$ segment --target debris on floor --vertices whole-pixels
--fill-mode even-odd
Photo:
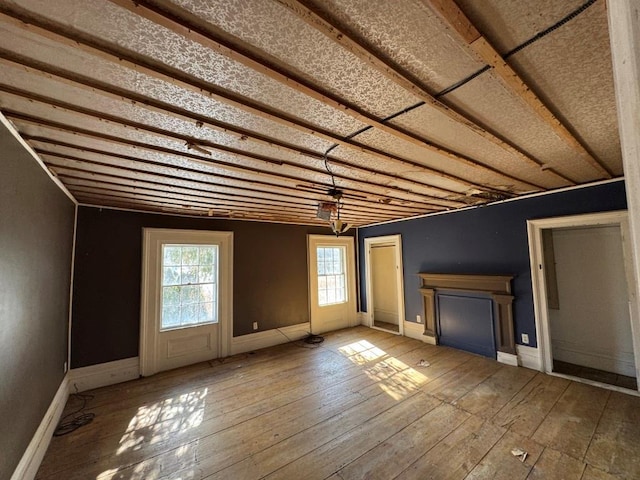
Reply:
[[[419,367],[426,367],[430,366],[430,363],[427,361],[423,359],[419,360],[416,365]]]
[[[511,450],[512,455],[518,458],[523,462],[525,461],[528,455],[529,454],[525,451],[519,448],[515,448]]]

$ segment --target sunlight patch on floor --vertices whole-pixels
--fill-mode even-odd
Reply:
[[[119,455],[127,451],[139,449],[141,444],[152,444],[167,440],[170,436],[184,432],[200,425],[204,419],[205,399],[209,388],[203,388],[139,408],[136,414],[130,421],[126,431],[119,443],[119,448],[115,454]]]
[[[372,379],[376,381],[382,390],[396,400],[400,400],[413,393],[429,380],[426,376],[394,357],[390,356],[384,351],[366,340],[360,340],[342,347],[338,350],[356,365],[364,366],[378,360],[375,364],[368,366],[364,372]]]
[[[339,348],[339,352],[348,358],[349,360],[358,365],[363,365],[380,358],[386,355],[386,352],[385,352],[369,342],[365,340],[361,340]]]

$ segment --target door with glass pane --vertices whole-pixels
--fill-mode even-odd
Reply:
[[[313,333],[320,333],[356,325],[355,260],[353,237],[342,237],[310,235],[308,241],[311,329]]]
[[[232,233],[226,232],[192,231],[157,229],[145,229],[144,234],[141,348],[141,373],[146,375],[215,358],[226,354],[227,339],[229,335],[231,300],[231,259]]]

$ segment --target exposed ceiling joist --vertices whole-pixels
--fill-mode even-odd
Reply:
[[[4,50],[0,48],[0,64],[19,67],[29,72],[47,78],[51,78],[77,88],[82,88],[94,93],[98,93],[112,99],[136,104],[141,108],[205,126],[213,130],[234,136],[244,141],[249,141],[301,155],[320,160],[324,160],[324,154],[298,146],[217,120],[214,118],[194,113],[164,102],[97,81],[73,74],[52,66],[33,61]],[[405,176],[390,173],[386,171],[366,166],[361,166],[329,154],[326,159],[333,165],[342,166],[351,170],[375,174],[376,176],[421,187],[434,187],[431,184]],[[420,170],[438,177],[458,182],[472,188],[486,188],[454,175],[450,175],[440,170],[419,165]],[[535,189],[543,189],[543,186],[491,169],[497,176],[509,181],[513,181],[525,187]]]
[[[129,161],[128,165],[123,165],[115,155],[109,155],[113,160],[89,158],[40,149],[36,149],[37,153],[45,159],[45,163],[54,165],[71,167],[85,164],[97,167],[97,171],[114,172],[114,169],[143,175],[150,174],[156,174],[167,179],[171,178],[193,180],[189,177],[189,173],[196,173],[203,178],[219,179],[219,175],[163,165],[155,165],[147,161]],[[264,191],[296,191],[295,187],[254,180],[234,179],[233,183],[227,180],[225,185],[237,188],[248,185],[254,188],[260,188]],[[363,200],[363,202],[378,206],[376,202]],[[350,203],[355,207],[355,201],[350,198]],[[407,214],[412,210],[409,206]],[[149,168],[152,164],[156,168]]]
[[[178,206],[164,202],[160,202],[137,199],[129,201],[126,199],[112,199],[109,203],[109,208],[116,208],[125,210],[142,211],[157,213],[159,209],[162,212],[183,215],[242,220],[267,221],[281,223],[288,223],[320,226],[326,223],[320,220],[314,221],[302,216],[290,216],[262,213],[258,213],[253,215],[221,209],[211,209],[204,207],[194,207],[187,205]],[[79,205],[84,206],[103,207],[105,198],[102,196],[84,194],[78,195]]]
[[[149,185],[131,186],[116,182],[108,182],[63,175],[59,175],[65,179],[65,183],[74,192],[84,191],[93,193],[108,192],[115,194],[140,194],[152,199],[158,199],[169,198],[189,204],[214,206],[220,208],[252,208],[256,207],[270,210],[282,211],[283,207],[290,211],[302,213],[309,217],[314,217],[317,210],[317,204],[311,202],[307,204],[299,202],[284,202],[280,200],[258,201],[254,198],[239,199],[235,198],[225,198],[221,196],[196,194],[192,191],[172,188],[168,185],[162,189]],[[359,211],[346,204],[340,211],[348,213],[352,212],[371,218],[389,218],[390,212]]]
[[[276,59],[266,59],[267,54],[263,52],[256,52],[249,46],[212,25],[201,21],[199,17],[171,2],[159,0],[153,2],[142,0],[109,0],[113,3],[166,28],[173,32],[198,43],[229,58],[270,77],[291,88],[345,113],[362,122],[403,140],[417,145],[472,167],[486,167],[482,163],[403,129],[401,127],[389,124],[317,85],[313,85],[300,76],[278,64]]]
[[[321,203],[339,201],[341,218],[354,226],[444,211],[572,185],[623,174],[603,0],[590,0],[558,20],[570,6],[493,1],[477,3],[466,0],[410,0],[399,2],[272,0],[261,2],[204,2],[200,0],[56,0],[0,0],[0,108],[21,137],[21,142],[82,204],[156,212],[317,225],[327,224],[316,217]],[[512,57],[544,35],[544,43]],[[520,43],[500,59],[496,48],[507,51],[513,43]],[[536,88],[534,96],[522,80]]]
[[[160,185],[169,185],[173,182],[187,183],[194,180],[186,179],[178,175],[167,175],[155,174],[134,168],[102,167],[97,172],[94,168],[97,164],[100,168],[100,162],[72,159],[43,154],[47,166],[58,176],[62,178],[67,178],[103,180],[104,177],[119,181],[132,182],[137,186],[147,183],[154,183]],[[345,219],[358,223],[365,219],[380,221],[393,218],[394,212],[366,207],[360,207],[350,200],[348,208],[341,208],[345,213]],[[254,210],[258,211],[262,208],[251,203],[246,203],[243,209],[249,211]],[[283,212],[289,212],[288,208],[279,210]],[[196,182],[204,185],[209,182]],[[160,196],[159,201],[163,200],[165,196]],[[315,213],[315,208],[309,210]],[[413,214],[407,211],[408,216]],[[183,204],[189,204],[186,200]]]
[[[416,168],[420,168],[428,172],[446,179],[460,182],[461,179],[441,170],[437,171],[422,164],[362,143],[351,139],[346,139],[334,133],[257,102],[224,88],[206,82],[181,71],[140,55],[75,34],[71,33],[62,26],[43,21],[26,12],[0,4],[0,20],[7,22],[62,44],[77,48],[103,59],[181,87],[199,94],[203,94],[229,105],[266,119],[297,130],[387,161],[395,161]],[[513,181],[535,186],[530,183],[507,174],[470,158],[459,156],[468,167],[488,171]],[[545,169],[545,172],[556,172],[551,169]],[[500,190],[494,187],[489,190]],[[471,183],[469,188],[475,188]],[[534,164],[540,168],[539,163]],[[566,177],[561,178],[566,182]]]
[[[546,173],[574,184],[576,183],[564,175],[549,167],[543,162],[527,154],[494,132],[485,127],[478,124],[459,111],[437,99],[422,82],[407,72],[390,60],[386,59],[333,24],[307,0],[275,0],[286,7],[315,28],[351,53],[365,62],[408,91],[415,95],[427,104],[459,123],[466,126],[477,134],[502,148],[513,155],[525,164],[531,165],[542,169]]]
[[[206,198],[248,198],[250,203],[254,201],[270,205],[282,203],[284,207],[309,203],[316,206],[321,199],[313,199],[306,196],[283,192],[274,193],[255,189],[244,189],[247,193],[246,195],[235,193],[229,188],[220,187],[204,181],[196,181],[174,177],[168,178],[158,175],[141,178],[124,170],[117,173],[104,173],[78,167],[66,167],[58,165],[52,162],[52,166],[56,171],[57,176],[72,184],[78,182],[95,182],[106,185],[115,186],[125,186],[135,189],[145,188],[160,192],[179,191],[198,192],[198,196]],[[350,200],[350,208],[355,211],[361,211],[369,213],[376,212],[391,218],[395,209],[384,204],[379,205],[367,204]]]
[[[221,176],[195,170],[174,167],[170,165],[127,157],[123,158],[115,154],[101,155],[102,160],[48,150],[36,148],[35,152],[46,158],[49,163],[70,168],[82,168],[82,164],[91,165],[98,168],[97,173],[110,173],[117,175],[126,172],[140,174],[145,179],[153,178],[165,185],[174,180],[178,180],[203,184],[218,188],[214,193],[219,193],[219,188],[233,188],[237,190],[255,193],[267,194],[273,192],[294,197],[293,193],[298,192],[297,188],[281,184],[272,184],[267,182],[235,179],[231,182],[227,181],[221,182]],[[354,208],[370,209],[374,211],[404,211],[408,214],[423,211],[425,207],[417,207],[411,204],[396,203],[392,206],[375,200],[352,195],[348,192],[343,195]],[[319,196],[318,200],[327,201],[326,193],[324,198]],[[197,178],[192,178],[189,173],[198,174]],[[302,197],[305,201],[309,201],[308,197]],[[149,168],[154,165],[159,168]],[[127,161],[126,166],[123,161]]]
[[[101,111],[97,111],[29,92],[24,90],[6,85],[0,84],[0,91],[36,102],[58,109],[70,111],[88,117],[159,136],[170,140],[183,142],[188,148],[207,155],[217,150],[225,153],[279,166],[287,166],[309,171],[326,176],[328,173],[324,167],[315,167],[262,155],[220,144],[204,139],[183,135],[111,115]],[[364,167],[348,164],[348,168],[354,171],[361,171],[367,174],[374,174],[388,179],[397,185],[392,186],[375,182],[360,180],[361,182],[423,196],[427,198],[439,199],[436,195],[456,195],[462,192],[450,190],[413,180]],[[250,170],[256,172],[265,171],[238,163],[232,163],[213,158],[205,158],[185,151],[183,155],[195,160],[243,170]],[[479,185],[463,180],[458,181],[468,188],[484,188]],[[399,184],[408,183],[421,188],[422,192],[414,189],[403,188]],[[334,172],[334,177],[342,179],[350,178]],[[333,163],[338,166],[342,166],[345,162],[337,160]]]
[[[9,109],[3,109],[3,113],[8,117],[74,133],[74,134],[103,140],[115,144],[126,145],[156,153],[176,156],[185,158],[201,164],[222,168],[229,172],[238,172],[258,174],[268,177],[288,179],[297,182],[308,181],[303,172],[313,172],[326,178],[322,184],[327,189],[332,187],[326,171],[318,167],[307,167],[290,163],[292,169],[300,171],[303,176],[290,174],[283,172],[274,172],[274,170],[248,166],[242,162],[236,163],[204,156],[202,152],[197,154],[186,151],[180,151],[147,143],[140,142],[116,136],[68,125],[43,118],[39,118]],[[453,199],[432,196],[425,193],[420,193],[394,185],[345,177],[334,173],[335,178],[343,178],[349,182],[343,189],[367,195],[373,193],[379,195],[392,196],[389,192],[393,191],[407,195],[413,200],[427,205],[442,204],[453,206],[461,204]],[[210,147],[209,142],[202,140],[197,141],[181,135],[118,118],[106,118],[102,113],[97,113],[91,117],[104,121],[108,121],[121,126],[145,132],[175,141]],[[459,193],[445,190],[444,195],[460,195]],[[251,154],[244,152],[237,154],[251,159]],[[236,178],[227,174],[218,174],[225,178]],[[65,108],[59,104],[57,108]]]
[[[575,136],[542,101],[522,78],[502,57],[485,36],[481,34],[469,19],[453,0],[421,0],[439,16],[486,64],[492,67],[495,74],[511,91],[519,97],[562,139],[580,154],[581,158],[604,178],[612,178],[612,174]]]

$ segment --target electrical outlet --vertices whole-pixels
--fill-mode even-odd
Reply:
[[[417,323],[422,323],[422,320],[421,315],[416,315],[416,319]]]
[[[258,330],[258,322],[253,322],[253,330]]]
[[[529,338],[528,334],[524,333],[522,334],[521,335],[521,340],[523,344],[528,345],[529,343]]]

